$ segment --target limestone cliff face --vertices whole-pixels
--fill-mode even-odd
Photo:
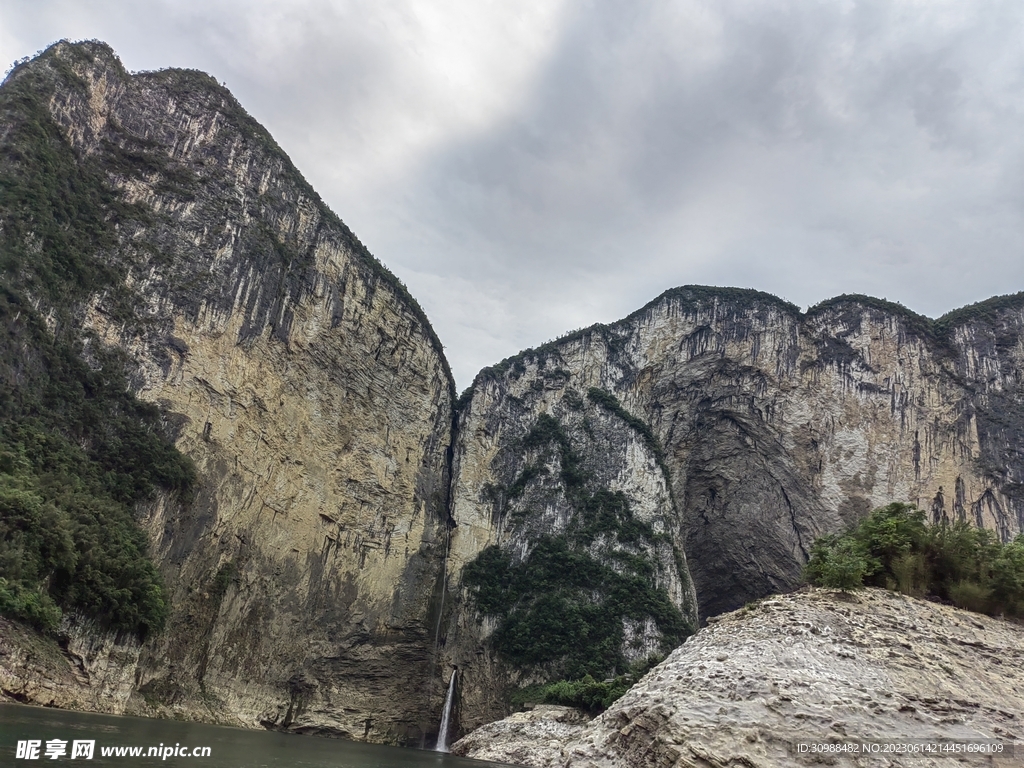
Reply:
[[[1024,628],[1012,623],[873,589],[846,596],[818,590],[774,597],[719,617],[686,642],[599,717],[587,723],[556,710],[522,713],[484,727],[452,746],[454,754],[541,768],[652,768],[656,766],[873,766],[1020,765],[1024,739],[1020,726],[1024,711]],[[935,752],[911,755],[864,751],[866,742],[931,744],[988,740],[1002,747],[997,754],[960,756]],[[846,751],[812,752],[810,745],[847,745]]]
[[[589,392],[553,360],[534,375],[483,383],[460,415],[458,447],[454,457],[453,511],[458,526],[453,529],[447,564],[452,581],[445,661],[458,670],[463,729],[504,715],[506,688],[566,676],[583,676],[564,660],[572,654],[571,646],[586,644],[599,634],[615,646],[623,664],[668,652],[697,623],[696,600],[686,563],[676,504],[659,448],[652,435],[603,390]],[[503,551],[528,579],[545,580],[547,552],[574,563],[575,573],[594,573],[577,586],[571,584],[574,573],[557,573],[540,587],[540,595],[519,593],[519,601],[541,600],[568,585],[579,587],[560,597],[553,628],[528,616],[508,618],[518,604],[488,611],[464,584],[464,569],[486,551]],[[513,633],[521,626],[539,647],[564,630],[571,635],[566,645],[543,658],[516,650]],[[621,624],[604,630],[584,614],[579,627],[573,626],[573,612],[579,603]],[[619,583],[629,592],[653,588],[636,606],[620,607]],[[495,653],[495,629],[504,634],[504,653]],[[662,612],[649,608],[661,598]]]
[[[154,553],[172,593],[173,610],[166,631],[143,647],[133,684],[143,700],[175,715],[390,741],[417,737],[430,702],[427,684],[433,626],[430,608],[443,558],[453,383],[439,343],[417,304],[317,197],[274,142],[211,77],[187,70],[129,75],[106,45],[62,43],[12,73],[7,84],[27,77],[75,155],[99,168],[126,205],[115,245],[104,255],[123,281],[89,297],[75,310],[85,342],[126,349],[137,395],[160,406],[177,432],[177,445],[197,464],[201,483],[192,501],[158,499],[145,513]]]
[[[52,707],[120,714],[127,710],[134,690],[134,679],[141,648],[138,638],[131,636],[120,636],[84,621],[66,621],[63,629],[63,643],[59,644],[52,639],[18,623],[0,617],[0,701],[13,700]]]
[[[835,299],[805,313],[773,297],[751,291],[684,288],[670,291],[620,323],[581,331],[480,373],[459,414],[452,499],[453,531],[447,579],[468,606],[460,616],[473,617],[472,600],[462,583],[462,570],[487,544],[525,541],[483,490],[510,483],[507,454],[516,452],[524,432],[542,413],[558,414],[566,394],[598,388],[616,396],[624,411],[648,425],[663,456],[664,475],[674,503],[665,505],[661,523],[685,553],[702,616],[712,616],[765,595],[797,586],[810,544],[820,535],[840,530],[874,508],[894,500],[913,502],[929,512],[931,520],[964,519],[997,532],[1005,540],[1024,530],[1024,504],[1020,492],[1024,390],[1022,384],[1024,301],[1018,296],[967,308],[934,323],[887,302],[855,297]],[[494,627],[466,618],[446,636],[452,664],[465,664],[466,698],[488,686],[476,679],[495,674],[493,661],[476,650]],[[611,452],[604,453],[608,473],[626,469]]]

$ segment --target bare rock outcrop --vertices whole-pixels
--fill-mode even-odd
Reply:
[[[883,766],[1019,765],[1024,759],[1024,626],[870,588],[846,596],[819,589],[772,597],[718,617],[656,667],[607,711],[589,723],[560,722],[540,712],[514,716],[479,729],[452,746],[458,755],[546,768],[627,768],[737,766],[751,768],[812,765]],[[944,755],[864,754],[865,742],[964,742],[991,739],[1005,746],[1002,755],[957,759]],[[858,744],[860,752],[801,752],[799,744]]]
[[[104,631],[85,622],[65,621],[63,645],[20,624],[0,617],[0,701],[8,700],[39,704],[51,707],[121,714],[127,709],[129,700],[134,691],[134,676],[142,645],[137,638]]]

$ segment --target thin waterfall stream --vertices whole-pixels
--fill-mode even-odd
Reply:
[[[428,697],[432,686],[437,664],[441,628],[443,620],[445,599],[447,588],[447,563],[451,541],[451,528],[446,525],[446,536],[444,556],[442,563],[440,604],[435,629],[433,644],[433,652],[431,656],[428,675],[426,683],[426,690]],[[419,748],[425,749],[426,743],[426,729],[423,729]]]
[[[450,728],[451,710],[453,704],[457,673],[457,668],[453,670],[445,701],[440,725],[436,751],[441,752],[448,752],[448,732]]]

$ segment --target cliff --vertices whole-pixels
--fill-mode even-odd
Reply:
[[[483,370],[463,397],[456,431],[452,513],[455,523],[447,572],[455,601],[445,638],[445,658],[464,674],[463,710],[487,715],[463,721],[469,727],[481,724],[494,712],[491,680],[509,680],[489,622],[462,571],[486,545],[518,552],[536,531],[517,522],[520,507],[488,489],[509,489],[533,459],[522,443],[541,417],[563,419],[582,398],[590,410],[618,413],[618,432],[649,448],[648,458],[606,447],[603,462],[610,487],[654,488],[640,467],[666,485],[661,523],[685,555],[701,616],[713,616],[760,597],[797,587],[810,545],[820,535],[841,530],[891,499],[909,501],[928,511],[930,521],[963,520],[995,531],[1005,542],[1024,529],[1024,500],[1021,495],[1024,394],[1022,387],[1024,295],[1004,297],[960,310],[934,322],[897,305],[866,297],[839,297],[804,312],[768,294],[747,290],[688,287],[672,289],[619,323],[585,329]],[[558,529],[558,501],[536,502],[549,531]]]
[[[388,741],[418,738],[433,694],[427,687],[433,634],[431,606],[443,557],[453,383],[441,346],[418,305],[315,194],[269,136],[209,75],[178,70],[129,75],[106,45],[59,43],[12,72],[2,87],[5,117],[0,143],[8,168],[37,161],[27,172],[47,180],[38,157],[65,158],[70,181],[54,178],[40,212],[19,234],[31,252],[47,209],[96,207],[92,221],[77,217],[80,278],[56,268],[33,280],[26,269],[8,273],[7,284],[27,308],[7,322],[25,322],[34,309],[54,334],[70,332],[89,350],[119,349],[135,396],[158,406],[177,446],[193,460],[199,480],[189,500],[164,493],[144,505],[142,523],[169,592],[171,611],[164,631],[142,647],[137,666],[117,700],[132,710]],[[56,263],[66,254],[40,250]]]
[[[23,700],[396,742],[417,742],[433,733],[450,676],[456,672],[456,731],[464,732],[509,713],[512,689],[566,677],[620,675],[676,648],[706,618],[797,585],[811,543],[893,500],[917,503],[933,521],[966,520],[1008,539],[1024,529],[1024,295],[999,297],[931,321],[894,304],[860,296],[838,297],[805,312],[757,291],[689,286],[671,290],[615,325],[587,328],[483,370],[458,403],[440,343],[415,300],[320,200],[266,131],[210,76],[182,70],[129,74],[103,43],[58,44],[13,70],[0,89],[0,256],[1,266],[0,407],[28,424],[20,433],[0,423],[0,560],[14,584],[8,561],[59,502],[91,517],[92,546],[102,531],[132,555],[121,568],[136,575],[130,589],[110,577],[104,595],[138,592],[112,628],[67,610],[55,645],[13,629],[0,645],[0,689]],[[35,494],[87,451],[100,499],[71,488],[61,499]],[[54,617],[29,589],[10,591],[4,581],[0,597],[41,620]],[[67,525],[44,542],[45,557],[73,559]],[[34,486],[19,475],[27,456],[37,462]],[[118,526],[103,516],[119,504]]]
[[[453,754],[542,768],[561,766],[636,768],[654,766],[738,766],[869,765],[876,766],[1019,765],[1024,744],[1024,626],[878,590],[867,590],[850,595],[813,591],[769,598],[719,617],[681,646],[602,715],[587,723],[559,709],[522,713],[482,728],[453,745]],[[1014,756],[957,758],[946,755],[903,755],[801,752],[798,744],[945,741],[996,740]]]
[[[505,715],[507,689],[556,679],[620,673],[653,655],[665,655],[697,627],[696,600],[686,561],[678,509],[660,447],[648,430],[603,389],[583,393],[569,385],[572,373],[554,366],[537,377],[488,385],[460,412],[453,468],[453,533],[447,564],[453,582],[464,587],[451,593],[446,662],[458,670],[462,727]]]

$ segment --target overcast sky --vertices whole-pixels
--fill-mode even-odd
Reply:
[[[691,283],[764,289],[804,307],[841,293],[864,293],[894,300],[931,317],[992,295],[1024,291],[1024,5],[1019,1],[688,0],[642,3],[631,0],[459,0],[400,2],[389,0],[0,0],[0,59],[6,65],[61,38],[105,40],[131,71],[183,66],[205,70],[227,84],[248,111],[266,126],[323,198],[419,299],[444,343],[460,389],[484,366],[573,329],[622,317],[670,287]]]

